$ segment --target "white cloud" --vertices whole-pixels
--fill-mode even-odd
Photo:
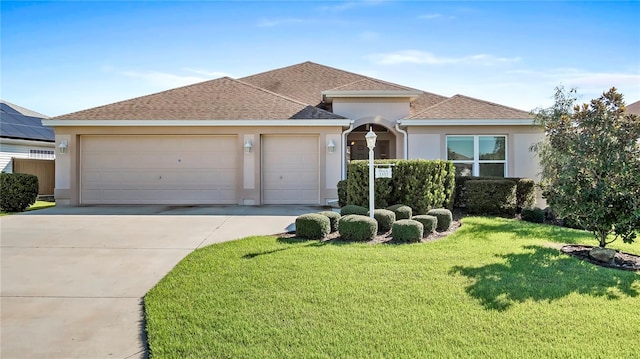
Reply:
[[[367,6],[379,5],[385,2],[385,0],[364,0],[360,1],[350,1],[339,3],[335,5],[324,6],[319,9],[322,11],[339,12],[356,8],[358,7]]]
[[[501,64],[517,62],[521,60],[519,57],[508,58],[504,57],[499,57],[488,54],[479,54],[460,57],[439,57],[429,52],[417,50],[404,50],[395,52],[374,54],[367,56],[373,62],[380,65],[418,64],[435,65],[462,64],[467,65],[478,65],[489,66]]]
[[[227,73],[218,71],[212,71],[201,69],[190,68],[186,67],[187,68],[182,68],[182,70],[186,71],[200,75],[206,76],[209,78],[232,77],[234,77],[233,76]]]
[[[455,16],[447,16],[440,13],[429,13],[431,14],[426,14],[418,16],[418,19],[432,20],[441,19],[448,19],[450,20],[455,19]]]
[[[293,24],[297,24],[307,22],[305,19],[297,18],[283,18],[279,19],[262,19],[258,22],[257,26],[262,27],[273,27],[283,25]]]

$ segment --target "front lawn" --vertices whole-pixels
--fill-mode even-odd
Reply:
[[[190,254],[145,296],[145,304],[148,338],[152,358],[425,358],[537,358],[541,357],[602,358],[630,358],[639,356],[640,320],[640,273],[603,268],[559,253],[558,243],[597,244],[587,232],[502,219],[466,218],[457,232],[441,240],[422,244],[398,245],[308,241],[261,236],[205,247]],[[636,254],[640,246],[621,243],[612,247]]]
[[[37,210],[56,206],[55,205],[55,202],[43,201],[36,201],[35,203],[26,209],[26,211],[27,211]],[[0,211],[0,216],[3,216],[15,213],[17,212],[8,212]]]

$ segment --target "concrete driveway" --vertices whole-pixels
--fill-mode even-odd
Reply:
[[[150,206],[110,206],[98,207],[52,208],[15,215],[0,217],[1,280],[0,284],[1,306],[0,358],[143,358],[147,356],[144,329],[142,297],[183,258],[196,248],[252,235],[281,233],[290,229],[297,215],[321,210],[321,207],[289,206],[214,206],[210,207]]]

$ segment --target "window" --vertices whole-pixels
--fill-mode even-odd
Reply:
[[[475,176],[498,177],[505,177],[506,173],[506,136],[489,136],[453,135],[447,137],[447,159],[453,162],[456,168],[456,176]]]
[[[55,159],[54,150],[38,150],[30,149],[29,152],[29,158],[34,159]]]

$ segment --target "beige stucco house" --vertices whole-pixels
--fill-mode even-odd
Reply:
[[[460,95],[446,97],[310,62],[306,62],[238,79],[221,78],[44,120],[44,124],[55,129],[56,144],[66,146],[65,153],[56,155],[56,200],[59,205],[120,204],[325,204],[337,198],[336,183],[346,175],[346,165],[350,159],[365,159],[368,155],[364,135],[370,126],[377,133],[376,158],[443,159],[453,160],[460,174],[477,175],[537,177],[538,163],[528,148],[544,136],[527,112]]]

